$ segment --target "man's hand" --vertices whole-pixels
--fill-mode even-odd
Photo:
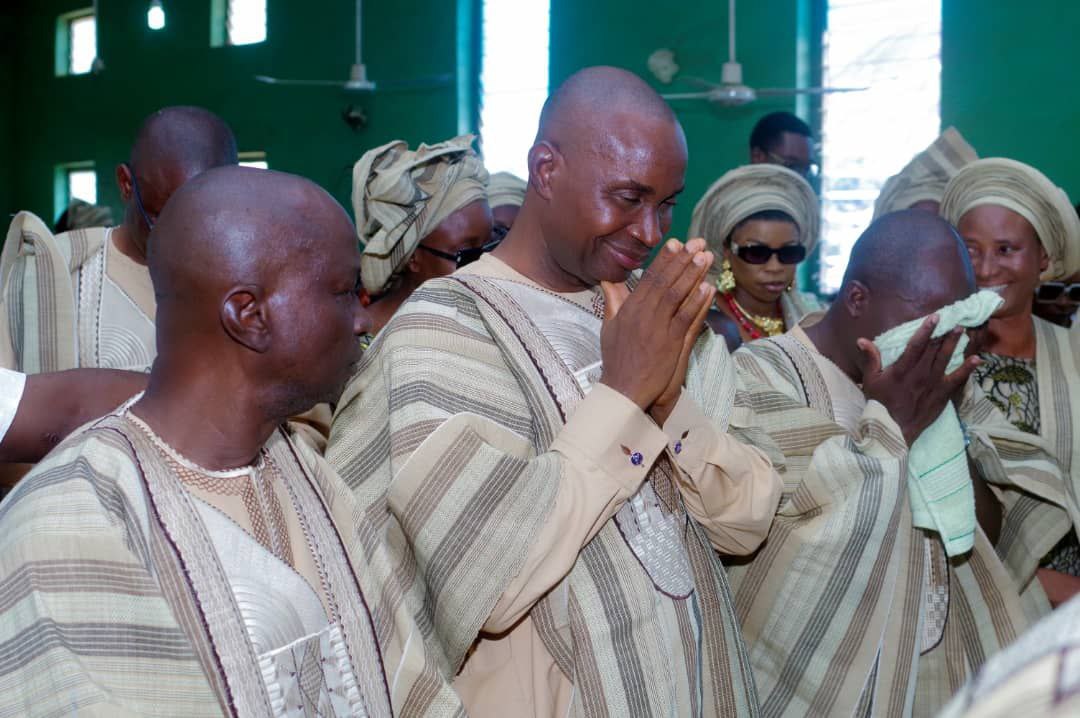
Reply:
[[[955,393],[961,390],[980,361],[977,357],[967,357],[961,367],[946,376],[945,371],[963,331],[959,328],[936,339],[930,338],[938,322],[936,315],[928,318],[910,340],[904,352],[894,364],[883,370],[880,353],[871,340],[859,339],[858,345],[863,354],[863,390],[867,400],[876,400],[883,404],[901,429],[908,446],[939,416]]]
[[[676,240],[669,240],[642,278],[635,292],[629,293],[623,284],[602,283],[605,300],[605,319],[601,334],[601,350],[604,368],[601,382],[621,393],[647,412],[660,402],[657,410],[664,420],[678,398],[685,376],[690,350],[701,330],[703,318],[715,295],[715,289],[702,281],[713,260],[711,252],[704,251],[704,240],[692,240],[684,246]]]

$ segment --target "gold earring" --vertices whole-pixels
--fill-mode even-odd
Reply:
[[[732,272],[730,261],[726,257],[722,264],[722,271],[716,285],[719,291],[726,294],[735,289],[736,285],[735,277]]]

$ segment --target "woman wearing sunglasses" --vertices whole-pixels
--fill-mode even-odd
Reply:
[[[974,372],[982,388],[1016,428],[1043,437],[1069,476],[1074,490],[1080,490],[1080,335],[1032,315],[1033,299],[1041,283],[1062,280],[1080,270],[1080,220],[1064,192],[1033,167],[1007,159],[994,158],[975,161],[958,172],[945,189],[940,214],[957,227],[969,251],[979,288],[996,290],[1005,301],[989,321],[982,340],[982,363]],[[1046,566],[1060,573],[1040,569],[1040,578],[1052,603],[1057,604],[1080,589],[1080,549],[1075,532],[1049,554]]]
[[[794,326],[806,315],[823,308],[817,298],[794,290],[796,268],[815,247],[818,237],[818,200],[811,187],[801,176],[779,165],[757,164],[740,167],[725,174],[711,186],[695,207],[689,235],[704,237],[721,262],[714,263],[714,277],[719,292],[708,322],[715,332],[723,335],[732,351],[743,342],[780,334]]]
[[[361,261],[362,301],[368,304],[373,321],[372,335],[364,340],[369,343],[417,287],[427,280],[449,274],[475,260],[492,248],[492,214],[487,201],[488,174],[472,147],[473,136],[467,135],[429,146],[422,144],[413,152],[400,140],[366,152],[354,166],[352,199],[358,233],[364,249]]]

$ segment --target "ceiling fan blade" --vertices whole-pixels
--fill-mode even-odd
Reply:
[[[377,84],[379,90],[403,90],[426,89],[433,89],[447,86],[453,83],[455,75],[451,73],[427,76],[409,79],[395,80],[379,80]]]
[[[679,100],[702,99],[707,99],[711,97],[711,92],[693,92],[689,93],[671,93],[661,94],[661,97],[666,100]]]
[[[714,89],[722,86],[721,84],[698,77],[694,76],[682,76],[684,80],[692,84],[708,89]]]
[[[276,78],[263,75],[256,75],[255,80],[262,83],[278,85],[309,86],[334,86],[345,87],[346,81],[317,80],[301,80]]]
[[[831,87],[826,88],[820,87],[813,88],[765,88],[757,89],[756,93],[760,96],[806,95],[817,95],[839,93],[858,92],[868,90],[868,87],[841,88]]]

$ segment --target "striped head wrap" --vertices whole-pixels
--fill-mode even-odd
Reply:
[[[941,215],[953,225],[958,225],[962,217],[970,210],[985,205],[1000,206],[1020,214],[1032,225],[1050,260],[1048,268],[1042,275],[1042,281],[1062,279],[1080,271],[1080,219],[1064,191],[1055,185],[1043,174],[1031,166],[1006,158],[988,158],[971,163],[958,172],[947,185],[941,205]]]
[[[746,218],[761,211],[772,210],[780,211],[790,216],[798,228],[799,242],[811,253],[816,246],[819,236],[819,201],[813,190],[803,177],[785,167],[774,164],[753,164],[740,167],[728,172],[710,186],[694,208],[689,233],[689,237],[703,237],[712,251],[719,256],[733,229]]]
[[[921,201],[941,202],[947,183],[961,168],[978,159],[976,152],[953,127],[949,127],[928,147],[916,155],[898,174],[891,177],[884,184],[874,206],[873,219],[891,212],[907,209]]]
[[[498,172],[491,175],[488,187],[488,199],[491,209],[502,206],[514,206],[519,207],[523,204],[527,187],[526,181],[508,172]]]
[[[361,276],[365,290],[373,296],[385,292],[423,239],[451,214],[471,203],[486,198],[487,173],[472,146],[474,135],[464,135],[431,146],[422,144],[414,151],[410,151],[405,141],[397,140],[365,153],[354,166],[352,200],[358,234],[364,248],[361,264]]]

